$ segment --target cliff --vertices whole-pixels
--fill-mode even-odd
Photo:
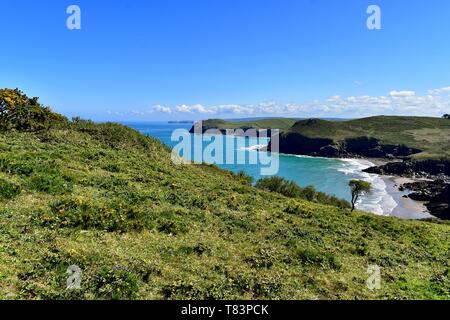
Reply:
[[[363,137],[351,138],[340,141],[335,141],[329,138],[318,138],[310,137],[297,133],[291,133],[289,132],[280,134],[279,145],[279,153],[314,156],[329,157],[367,157],[392,159],[397,158],[405,158],[421,152],[421,150],[415,148],[411,148],[404,145],[383,144],[376,138]],[[272,151],[272,144],[270,143],[268,149]]]

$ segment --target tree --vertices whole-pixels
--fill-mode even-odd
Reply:
[[[445,119],[450,119],[450,114],[444,114],[443,117]]]
[[[352,197],[351,203],[353,212],[355,209],[355,205],[357,201],[362,194],[370,192],[372,188],[371,184],[368,182],[360,180],[351,180],[349,183],[350,188]]]

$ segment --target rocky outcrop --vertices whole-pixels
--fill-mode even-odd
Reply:
[[[227,134],[227,130],[231,131],[233,135],[239,136],[254,137],[260,137],[262,136],[270,138],[272,133],[270,129],[266,129],[262,130],[257,128],[251,127],[242,127],[234,129],[229,129],[219,128],[212,126],[204,125],[200,128],[196,129],[194,124],[189,131],[191,133],[197,133],[201,132],[202,134],[215,133],[219,133],[225,135]]]
[[[281,153],[288,154],[320,156],[332,150],[336,150],[336,154],[333,156],[339,156],[340,152],[339,147],[333,144],[333,140],[325,138],[311,138],[298,134],[286,134],[288,135],[281,134],[279,138],[279,150],[272,150],[272,140],[269,144],[268,149],[271,151],[277,151]]]
[[[359,155],[367,157],[380,158],[404,158],[422,151],[420,150],[402,145],[381,144],[380,141],[374,138],[361,137],[359,138],[349,139],[345,140],[345,147],[346,151],[350,154]]]
[[[440,179],[433,181],[422,181],[410,183],[403,184],[401,188],[410,190],[413,192],[407,196],[413,200],[420,201],[426,201],[425,205],[431,214],[441,219],[450,220],[450,184],[445,181]]]
[[[416,178],[425,178],[429,180],[403,184],[399,190],[409,190],[412,192],[407,196],[416,201],[423,201],[429,212],[434,216],[441,219],[450,220],[450,162],[437,160],[422,160],[420,161],[412,161],[392,162],[381,166],[369,168],[363,171],[370,173],[384,175],[402,176]]]
[[[337,142],[327,138],[311,138],[298,133],[288,133],[280,135],[279,144],[279,153],[329,157],[368,157],[394,159],[403,159],[422,151],[417,149],[411,148],[401,145],[395,145],[383,144],[378,140],[374,138],[362,137],[347,139]],[[273,148],[269,145],[269,151]]]
[[[391,175],[434,179],[450,177],[450,161],[432,160],[423,160],[419,161],[410,161],[394,162],[388,163],[382,166],[367,168],[364,172],[383,175]]]

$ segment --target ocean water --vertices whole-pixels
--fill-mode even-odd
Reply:
[[[351,199],[348,182],[353,179],[360,179],[371,182],[373,189],[371,193],[362,197],[357,204],[358,209],[381,215],[389,215],[397,205],[393,198],[387,192],[387,187],[384,181],[378,176],[362,172],[362,170],[374,165],[370,161],[359,159],[335,159],[279,154],[279,172],[275,175],[294,181],[302,187],[312,185],[318,190],[347,200]],[[159,122],[133,123],[129,122],[125,124],[145,134],[158,139],[169,146],[173,147],[180,141],[171,141],[172,133],[178,129],[190,129],[192,125],[187,123],[171,123]],[[243,137],[219,137],[219,139],[234,139],[236,143],[234,147],[235,157],[245,157],[256,156],[256,149],[262,145],[267,145],[269,139],[263,139]],[[218,166],[222,168],[236,172],[241,170],[254,177],[255,181],[261,177],[261,165],[249,164],[247,160],[247,164],[223,164]],[[194,143],[194,148],[204,150],[210,142],[204,142],[200,145]],[[192,160],[194,149],[191,154],[179,154],[185,158]],[[188,136],[193,140],[193,135]],[[222,145],[226,146],[226,140]]]

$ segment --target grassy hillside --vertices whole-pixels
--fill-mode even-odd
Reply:
[[[269,119],[264,119],[245,121],[227,121],[219,119],[212,119],[203,121],[203,126],[207,128],[222,129],[232,129],[245,128],[268,129],[274,129],[287,130],[295,124],[297,120],[288,118],[267,118]]]
[[[450,298],[450,228],[449,224],[396,220],[290,198],[253,188],[246,179],[207,165],[173,165],[168,150],[158,142],[120,125],[77,121],[64,128],[53,128],[40,133],[9,131],[0,133],[0,298],[62,299],[131,299],[356,299]],[[371,291],[366,287],[367,267],[373,263],[382,267],[382,290]],[[67,268],[74,264],[82,268],[81,290],[66,290]]]
[[[349,138],[368,137],[379,139],[384,144],[403,144],[411,148],[416,148],[424,151],[414,156],[416,158],[433,158],[450,157],[450,120],[441,118],[421,117],[391,116],[378,116],[374,117],[345,121],[307,120],[298,121],[288,132],[295,132],[313,138],[329,138],[335,141],[341,141]]]

